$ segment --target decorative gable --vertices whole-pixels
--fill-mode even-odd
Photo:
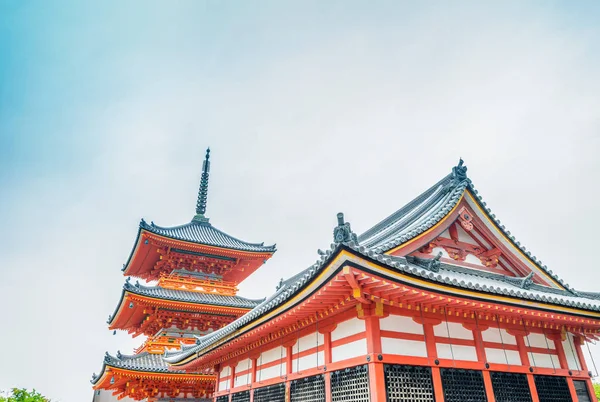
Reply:
[[[495,224],[490,220],[476,203],[470,191],[466,190],[464,195],[452,211],[433,228],[405,247],[392,250],[391,255],[400,256],[409,256],[428,259],[441,255],[438,259],[442,262],[472,269],[481,270],[518,278],[527,277],[535,283],[548,286],[553,283],[537,267],[533,267],[529,260],[508,244]]]

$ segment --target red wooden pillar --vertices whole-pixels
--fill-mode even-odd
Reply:
[[[524,338],[527,334],[526,330],[514,329],[510,329],[506,331],[515,337],[522,366],[529,367],[530,364],[527,347],[525,344]],[[529,372],[526,374],[527,378],[530,389],[532,400],[534,402],[539,402],[539,398],[537,392],[533,375],[533,373]]]
[[[437,350],[433,325],[441,324],[441,320],[432,318],[424,318],[418,317],[412,319],[415,321],[423,325],[426,347],[428,357],[433,364],[431,368],[435,400],[437,402],[444,402],[444,396],[443,387],[441,379],[441,375],[439,367],[434,362],[437,358]]]
[[[595,394],[593,384],[589,376],[589,370],[586,363],[584,354],[583,353],[582,346],[585,341],[584,337],[576,336],[573,340],[574,345],[576,354],[576,356],[579,361],[580,366],[585,373],[585,376],[589,378],[586,379],[587,390],[591,400],[594,402],[599,402]]]
[[[568,363],[563,346],[562,342],[562,338],[560,333],[549,333],[545,336],[554,342],[555,348],[561,369],[568,369]]]
[[[573,380],[570,376],[566,378],[568,386],[572,401],[574,402],[578,402],[578,398],[574,385]]]
[[[220,372],[221,370],[220,365],[216,365],[213,369],[216,374],[216,379],[215,388],[213,393],[213,397],[211,399],[214,401],[216,401],[216,396],[214,396],[215,393],[219,391],[220,376]]]
[[[319,333],[323,334],[324,342],[324,367],[326,368],[328,364],[332,362],[331,337],[331,332],[336,328],[335,324],[323,328],[319,328]],[[330,373],[326,372],[324,373],[325,385],[325,402],[331,402],[331,378]]]
[[[490,374],[489,370],[485,368],[485,364],[487,360],[481,332],[483,330],[485,330],[489,327],[484,325],[480,326],[475,324],[463,324],[464,327],[472,331],[478,362],[482,364],[482,372],[487,399],[490,402],[494,402],[495,400],[494,392]]]
[[[378,356],[382,354],[380,330],[380,318],[384,316],[384,305],[380,302],[366,305],[362,304],[357,305],[358,318],[365,320],[367,347],[367,353],[370,359],[368,364],[369,376],[370,400],[374,402],[385,402],[386,398],[385,383],[385,379],[383,365],[379,360]]]
[[[562,334],[559,332],[546,333],[546,337],[554,342],[555,348],[559,361],[561,369],[569,369],[568,364],[562,343]],[[578,400],[576,392],[572,378],[567,377],[567,382],[570,394],[573,401],[577,402]]]
[[[229,380],[229,389],[233,389],[235,386],[235,371],[236,365],[234,364],[233,363],[230,367],[231,376]]]
[[[589,371],[586,363],[584,355],[582,350],[582,346],[584,341],[583,337],[578,336],[574,336],[573,341],[574,348],[576,353],[576,357],[582,370],[587,376]]]
[[[250,356],[249,357],[251,361],[251,381],[249,385],[250,391],[250,402],[254,402],[254,394],[253,390],[256,382],[257,380],[257,366],[258,360],[260,356],[260,352],[259,354],[255,354]]]
[[[527,379],[528,381],[533,402],[539,402],[539,398],[538,396],[534,378],[532,373],[528,373],[527,375]]]
[[[286,381],[288,376],[292,373],[292,367],[293,351],[293,347],[296,342],[296,340],[293,341],[288,343],[286,343],[283,345],[286,349]]]

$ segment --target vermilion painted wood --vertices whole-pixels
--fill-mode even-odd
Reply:
[[[484,385],[486,393],[487,401],[491,402],[495,402],[495,399],[494,392],[491,379],[490,372],[486,370],[482,370]]]
[[[385,378],[384,367],[382,363],[376,362],[371,362],[368,364],[369,374],[370,400],[374,402],[386,402],[386,397]]]
[[[537,390],[534,379],[533,374],[529,373],[527,373],[527,378],[531,394],[532,400],[532,402],[540,402],[539,397],[537,393]]]
[[[444,402],[444,396],[442,383],[441,379],[441,375],[439,367],[432,367],[432,379],[434,391],[435,401],[438,402]]]
[[[574,386],[573,379],[571,378],[567,378],[567,383],[571,397],[573,402],[577,402],[579,400]]]
[[[330,373],[326,373],[324,376],[325,384],[325,402],[331,402],[332,398],[331,391],[331,377]]]

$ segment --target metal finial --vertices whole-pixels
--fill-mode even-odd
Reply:
[[[196,218],[203,219],[206,211],[207,202],[208,186],[210,167],[210,148],[207,148],[206,153],[205,159],[203,163],[202,173],[201,178],[196,207]]]

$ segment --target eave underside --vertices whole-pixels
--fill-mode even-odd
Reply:
[[[478,316],[481,320],[520,326],[541,327],[557,330],[565,329],[594,340],[600,327],[600,313],[539,303],[529,303],[526,309],[520,299],[458,289],[408,277],[375,262],[360,259],[346,251],[341,251],[333,260],[326,271],[316,276],[290,299],[244,325],[240,325],[244,317],[200,341],[198,346],[184,353],[173,353],[166,359],[175,367],[192,371],[200,367],[209,367],[258,347],[264,342],[285,342],[285,337],[294,337],[298,331],[316,324],[326,326],[336,318],[328,318],[336,313],[361,306],[382,306],[419,312],[425,315],[459,317],[463,320],[473,320]]]

